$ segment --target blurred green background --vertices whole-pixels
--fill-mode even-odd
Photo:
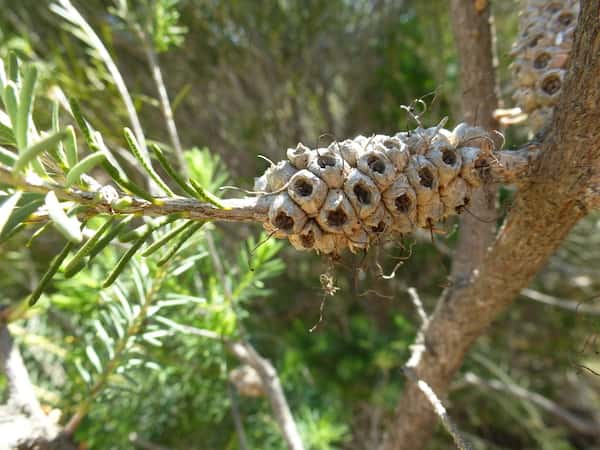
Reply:
[[[89,0],[73,2],[106,44],[125,79],[148,139],[170,142],[137,26],[148,34],[157,53],[191,174],[214,189],[227,183],[251,190],[253,179],[268,166],[257,154],[277,161],[299,141],[311,146],[361,134],[392,133],[417,126],[400,107],[422,97],[428,106],[421,120],[430,127],[448,115],[450,127],[460,122],[457,62],[446,1],[388,0],[169,0],[128,2]],[[112,292],[100,291],[100,282],[117,260],[118,247],[97,257],[89,269],[68,280],[59,276],[37,308],[10,328],[18,338],[42,405],[48,410],[59,409],[65,422],[87,396],[96,376],[91,352],[99,353],[100,365],[113,357],[99,340],[98,324],[112,323],[118,336],[118,318],[109,315],[115,297],[129,304],[143,303],[150,282],[164,276],[154,296],[161,305],[160,318],[229,335],[244,331],[258,350],[276,366],[308,449],[376,449],[405,382],[401,371],[419,323],[405,289],[416,286],[429,312],[446,282],[457,232],[455,221],[443,224],[444,234],[416,236],[386,248],[380,255],[346,257],[334,273],[339,292],[325,300],[323,321],[312,334],[324,296],[318,277],[329,270],[326,259],[271,241],[255,248],[261,237],[259,227],[215,224],[189,241],[181,258],[164,273],[153,262],[139,258]],[[465,373],[512,383],[539,394],[582,416],[600,420],[600,375],[600,361],[596,340],[600,317],[553,307],[521,297],[473,348],[447,402],[455,422],[482,449],[600,449],[600,441],[574,429],[529,401],[468,382]],[[228,374],[238,363],[218,340],[166,331],[150,319],[146,330],[97,397],[75,435],[85,448],[115,449],[143,448],[143,441],[172,449],[239,449],[231,411],[235,399],[252,449],[285,449],[266,399],[241,397],[228,388]],[[14,50],[22,60],[35,62],[41,70],[44,91],[38,95],[36,121],[48,125],[52,100],[60,97],[59,90],[79,99],[86,116],[111,146],[123,147],[121,128],[129,122],[122,101],[104,65],[62,18],[52,12],[46,0],[0,1],[0,57]],[[577,303],[593,300],[600,290],[600,217],[591,215],[577,227],[530,288]],[[0,304],[17,302],[28,294],[62,245],[59,236],[50,230],[29,244],[30,230],[0,245]],[[511,106],[510,48],[517,31],[519,2],[494,1],[499,85],[505,106]],[[505,130],[509,149],[527,140],[526,127]],[[377,262],[389,273],[399,257],[408,257],[390,281],[377,277]],[[439,429],[429,449],[451,449],[449,437]],[[502,188],[500,213],[509,208],[513,192]]]

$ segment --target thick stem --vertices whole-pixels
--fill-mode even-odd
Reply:
[[[488,2],[478,2],[467,0],[451,0],[450,5],[450,12],[459,63],[461,92],[461,104],[462,116],[465,121],[474,125],[478,125],[487,130],[494,130],[499,126],[494,116],[494,112],[498,106],[497,88],[493,49],[493,31]],[[479,190],[473,194],[468,208],[469,212],[461,217],[459,237],[454,257],[451,278],[455,280],[468,278],[471,272],[480,265],[494,237],[496,212],[495,203],[497,189],[495,183],[487,183]]]
[[[437,394],[443,397],[451,380],[462,364],[465,355],[477,337],[483,334],[497,316],[509,306],[515,297],[544,265],[572,228],[587,211],[586,205],[581,201],[600,162],[600,86],[597,81],[600,70],[600,23],[598,19],[600,0],[583,0],[570,65],[564,85],[561,102],[555,114],[550,133],[545,139],[540,157],[534,164],[531,175],[520,190],[513,207],[491,250],[487,253],[482,265],[466,280],[456,280],[444,294],[431,317],[425,336],[426,348],[415,371],[417,377],[427,382]],[[429,439],[436,417],[428,403],[415,384],[411,383],[407,387],[400,402],[384,448],[388,450],[410,449],[414,450],[423,449]]]
[[[85,214],[89,216],[100,214],[138,215],[156,217],[179,213],[184,218],[197,220],[264,223],[267,219],[270,195],[221,200],[224,208],[218,208],[210,204],[190,198],[174,197],[157,197],[153,203],[139,198],[132,198],[127,206],[122,205],[117,208],[111,203],[94,192],[61,186],[30,175],[23,178],[14,174],[10,168],[0,164],[0,182],[27,192],[45,194],[53,190],[59,199],[65,201],[72,201],[80,205],[88,206],[89,210]],[[531,145],[528,149],[499,151],[493,154],[482,175],[493,182],[512,183],[522,183],[527,179],[530,165],[539,153]],[[28,223],[47,221],[47,216],[40,213],[28,218]]]

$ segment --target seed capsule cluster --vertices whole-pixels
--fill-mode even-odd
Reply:
[[[493,143],[484,130],[461,123],[452,132],[440,127],[422,128],[389,136],[385,135],[359,136],[353,139],[333,143],[326,148],[311,149],[301,144],[287,151],[287,159],[271,166],[255,183],[255,190],[260,191],[268,206],[268,218],[263,227],[277,238],[287,238],[297,250],[313,250],[325,254],[338,254],[347,247],[354,253],[394,233],[409,233],[420,227],[427,228],[449,216],[460,213],[469,202],[472,190],[480,184],[482,169],[490,162]]]
[[[521,15],[518,40],[514,45],[512,53],[515,58],[513,65],[516,81],[515,99],[523,111],[529,114],[530,125],[534,132],[540,131],[548,124],[558,100],[561,91],[566,65],[573,42],[573,35],[579,12],[579,1],[575,0],[556,1],[548,0],[526,0],[524,9]]]

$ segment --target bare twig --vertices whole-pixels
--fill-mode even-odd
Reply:
[[[414,371],[409,368],[405,368],[404,372],[407,378],[414,383],[415,383],[420,390],[427,399],[433,408],[436,414],[439,418],[447,432],[451,435],[457,448],[461,450],[472,450],[473,446],[466,440],[458,428],[451,419],[441,401],[428,384],[424,381],[419,379],[415,376]]]
[[[408,287],[407,291],[414,305],[417,312],[422,325],[422,327],[426,327],[429,319],[424,309],[424,307],[416,289],[413,287]]]
[[[577,432],[583,434],[598,437],[600,437],[600,423],[582,418],[574,414],[553,401],[537,393],[533,392],[514,384],[507,383],[497,380],[486,380],[470,372],[463,377],[466,383],[510,394],[518,398],[528,401],[556,417],[562,422]]]
[[[234,423],[239,442],[240,450],[249,450],[249,446],[245,432],[241,415],[239,409],[237,398],[237,394],[234,388],[230,382],[228,385],[228,394],[230,399],[231,405],[231,410]]]
[[[182,172],[183,175],[187,175],[187,167],[183,155],[183,151],[177,128],[175,122],[174,117],[165,83],[164,82],[157,55],[154,49],[150,38],[147,33],[143,31],[140,27],[133,25],[143,45],[147,60],[157,89],[159,101],[171,143],[176,157],[178,169]]]
[[[276,371],[270,361],[260,356],[249,342],[243,341],[229,343],[228,347],[232,353],[244,363],[253,367],[258,373],[262,381],[278,424],[285,440],[290,450],[303,450],[304,448],[296,423],[292,415]]]
[[[451,435],[458,449],[463,450],[471,450],[473,447],[462,435],[457,426],[453,423],[441,401],[430,386],[423,380],[418,378],[415,373],[414,368],[418,366],[422,355],[426,348],[426,344],[424,339],[425,333],[429,323],[429,318],[426,313],[422,302],[415,287],[409,287],[407,291],[414,305],[421,323],[421,327],[415,340],[415,344],[411,348],[412,352],[410,357],[403,369],[404,374],[410,381],[416,385],[432,406],[434,411],[439,418],[447,432]]]
[[[600,315],[600,305],[589,305],[582,302],[579,302],[557,298],[528,288],[521,290],[521,295],[522,295],[532,300],[571,311],[578,313],[593,315]]]

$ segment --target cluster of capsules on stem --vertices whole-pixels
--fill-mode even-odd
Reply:
[[[534,133],[544,129],[551,119],[554,108],[557,104],[564,78],[566,67],[573,41],[573,37],[579,11],[579,1],[575,0],[558,1],[538,0],[527,0],[521,13],[518,38],[513,47],[512,54],[515,58],[513,65],[516,88],[514,97],[519,107],[529,115],[529,124]]]
[[[268,218],[263,227],[276,238],[287,238],[297,250],[314,250],[320,253],[338,255],[346,248],[355,253],[394,234],[410,233],[419,227],[428,228],[449,216],[459,214],[468,205],[473,189],[481,185],[483,169],[493,158],[493,142],[484,130],[462,123],[451,131],[440,127],[422,128],[389,136],[385,135],[361,136],[340,142],[334,142],[325,148],[311,149],[302,144],[287,150],[287,159],[271,165],[262,176],[256,179],[255,190],[261,192],[261,202],[266,202]]]

